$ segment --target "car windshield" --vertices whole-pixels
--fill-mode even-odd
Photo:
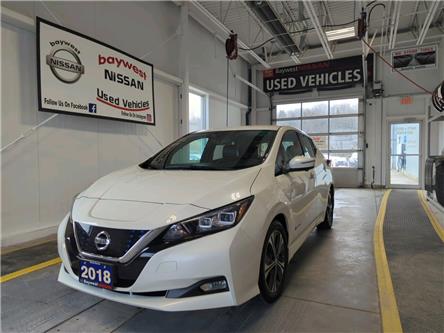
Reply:
[[[246,168],[258,165],[264,162],[267,157],[276,136],[276,131],[272,130],[254,130],[232,131],[228,131],[202,132],[192,133],[181,138],[170,145],[140,165],[140,167],[147,169],[169,169],[192,170],[232,170]]]

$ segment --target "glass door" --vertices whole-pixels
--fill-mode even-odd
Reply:
[[[389,169],[390,185],[393,187],[403,187],[407,188],[412,187],[419,187],[420,183],[421,167],[420,168],[421,154],[421,122],[410,122],[408,123],[390,123],[390,164]]]

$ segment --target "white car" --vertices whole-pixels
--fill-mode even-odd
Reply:
[[[58,250],[63,262],[57,280],[70,287],[103,298],[140,307],[169,311],[194,310],[239,305],[259,294],[268,302],[273,302],[282,294],[288,262],[315,227],[330,229],[333,222],[334,190],[330,166],[308,136],[292,127],[264,126],[254,126],[223,130],[195,132],[180,138],[143,163],[108,175],[100,179],[76,197],[71,211],[63,220],[58,231]]]

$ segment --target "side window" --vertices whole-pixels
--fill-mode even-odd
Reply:
[[[277,158],[276,162],[275,173],[276,175],[280,173],[285,164],[289,162],[293,157],[298,156],[303,156],[304,154],[296,131],[287,131],[284,135],[282,139]]]
[[[300,137],[304,154],[304,156],[309,157],[315,157],[316,155],[316,149],[311,139],[306,136],[301,134]]]

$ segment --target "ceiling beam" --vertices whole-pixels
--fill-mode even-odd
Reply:
[[[343,57],[360,55],[362,52],[362,42],[356,39],[345,42],[337,43],[334,55],[339,58]],[[303,60],[303,64],[313,62],[322,61],[325,56],[325,52],[321,44],[319,44],[305,51]],[[416,38],[412,38],[410,31],[407,29],[398,31],[397,38],[397,47],[411,47],[415,45],[417,40]],[[273,61],[268,62],[273,68],[278,67],[288,66],[292,65],[292,60],[288,58],[288,54],[273,55]],[[436,27],[431,27],[425,39],[425,43],[438,43],[444,36],[444,34]],[[375,37],[372,47],[374,48],[378,48],[386,44],[386,39],[382,40],[380,32]]]
[[[245,1],[241,1],[241,3],[248,13],[262,29],[272,36],[275,37],[275,36],[270,30],[267,25],[262,22],[253,11],[250,7]],[[285,49],[284,43],[279,39],[277,39],[277,41],[280,45],[282,49]],[[294,55],[292,58],[296,63],[300,63],[300,62],[299,58]]]
[[[416,45],[422,45],[429,29],[431,23],[434,17],[440,1],[434,0],[436,1],[433,1],[429,8],[428,12],[423,25],[422,26],[419,35]]]
[[[418,29],[417,25],[418,11],[420,3],[420,0],[416,0],[415,5],[413,12],[414,13],[411,18],[410,21],[409,26],[411,30],[412,34],[415,38],[418,38],[418,34],[417,33]]]
[[[225,38],[228,38],[231,32],[227,27],[214,16],[202,5],[196,1],[192,0],[194,1],[190,1],[190,13],[196,20],[201,21],[197,15],[201,15],[215,27],[223,34]],[[253,50],[247,50],[248,53],[262,65],[266,68],[272,67],[265,61]],[[238,45],[242,48],[247,49],[249,48],[245,43],[238,39]]]
[[[391,26],[389,42],[389,49],[393,49],[395,48],[397,32],[398,28],[400,14],[401,6],[402,1],[395,1],[394,4],[394,10],[392,15]]]
[[[328,59],[333,59],[333,55],[325,33],[321,26],[316,12],[310,0],[304,0],[304,6],[307,12],[308,16],[311,20],[315,28],[317,34],[323,47]]]

